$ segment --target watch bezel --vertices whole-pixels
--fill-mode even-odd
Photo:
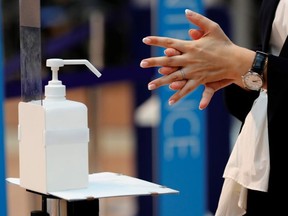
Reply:
[[[250,70],[246,73],[246,74],[242,76],[242,80],[244,87],[250,90],[258,91],[261,90],[261,89],[263,85],[264,80],[263,79],[263,75],[262,75],[257,72]],[[256,85],[252,85],[248,82],[247,78],[250,77],[254,77],[254,79],[257,78],[261,81],[261,84],[255,86]],[[258,82],[256,83],[258,84]],[[255,82],[254,84],[256,84]]]

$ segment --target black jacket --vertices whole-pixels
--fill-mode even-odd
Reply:
[[[268,107],[267,111],[268,123],[268,132],[270,155],[270,173],[268,193],[260,193],[252,191],[248,192],[248,215],[284,215],[288,215],[288,207],[286,208],[288,202],[288,198],[284,192],[288,189],[288,181],[284,176],[288,170],[288,154],[285,150],[288,145],[288,39],[286,39],[284,46],[283,46],[279,57],[269,54],[268,59],[267,77]],[[235,85],[230,85],[224,89],[224,94],[225,102],[230,113],[243,122],[246,116],[250,110],[253,102],[258,96],[258,92],[244,90]],[[268,52],[269,43],[271,32],[271,28],[275,13],[279,0],[263,0],[260,11],[260,31],[262,51]],[[285,194],[283,198],[279,199],[279,194]],[[274,213],[269,214],[272,210]]]

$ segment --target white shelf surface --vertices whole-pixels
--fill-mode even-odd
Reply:
[[[107,198],[111,197],[132,196],[154,195],[167,194],[178,194],[179,191],[169,188],[165,186],[153,183],[133,177],[117,173],[109,172],[103,172],[99,173],[89,174],[89,184],[87,188],[72,190],[61,191],[51,192],[47,195],[52,195],[59,198],[69,201],[83,200],[90,199]],[[6,178],[7,182],[20,186],[20,178]]]

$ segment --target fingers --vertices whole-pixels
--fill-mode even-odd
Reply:
[[[178,67],[170,67],[166,66],[168,67],[162,66],[164,67],[159,68],[158,72],[163,75],[167,75],[172,73],[173,72],[177,71],[180,68]],[[183,54],[182,53],[175,49],[171,48],[168,48],[164,50],[164,54],[168,57],[179,55]]]
[[[197,40],[201,38],[204,34],[205,33],[201,30],[195,29],[190,29],[188,33],[189,35],[193,40]]]
[[[188,42],[192,42],[190,41],[183,40],[167,37],[153,36],[149,36],[142,39],[142,42],[146,44],[146,45],[155,46],[167,48],[173,48],[176,50],[177,50],[182,53],[185,49],[186,46]]]
[[[169,100],[169,105],[172,105],[176,103],[188,94],[194,91],[199,85],[195,80],[184,80],[180,81],[176,81],[169,85],[170,89],[174,90],[178,90]],[[211,83],[208,83],[203,86],[205,86],[204,90],[202,94],[202,97],[199,103],[199,109],[202,110],[206,108],[209,104],[216,91],[225,87],[231,84],[233,80],[223,80]]]
[[[149,58],[143,59],[140,63],[140,67],[145,68],[155,67],[159,66],[164,67],[179,67],[180,65],[184,65],[184,64],[186,60],[182,55],[175,55],[177,56],[166,57],[168,56],[156,57]]]
[[[181,69],[168,75],[163,76],[156,79],[155,79],[149,83],[148,84],[148,89],[150,90],[154,90],[162,86],[167,85],[176,81],[180,81],[184,79],[185,79],[185,74],[183,70]]]
[[[178,70],[180,68],[176,67],[162,67],[158,69],[158,73],[162,75],[168,75]]]
[[[146,45],[162,47],[166,48],[166,50],[164,52],[166,56],[173,56],[182,54],[183,50],[184,52],[188,41],[176,39],[174,38],[165,37],[155,36],[149,36],[142,39],[142,42],[146,44]],[[189,35],[192,39],[197,40],[201,38],[205,33],[206,32],[200,29],[190,29],[188,33]]]
[[[168,48],[164,50],[164,54],[169,57],[178,55],[183,54],[181,52],[173,48]]]
[[[173,95],[170,98],[168,102],[170,106],[171,105],[172,105],[176,103],[181,99],[187,95],[195,90],[199,85],[199,83],[198,83],[194,80],[187,80],[186,84],[183,87],[183,88],[178,91]]]
[[[179,90],[183,88],[187,82],[187,80],[180,80],[182,81],[178,81],[172,82],[169,86],[169,88],[172,90]]]

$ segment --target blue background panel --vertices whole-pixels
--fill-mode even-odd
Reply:
[[[156,181],[166,186],[181,191],[178,195],[159,196],[157,215],[162,216],[201,216],[205,215],[207,206],[206,201],[206,184],[206,154],[206,111],[200,111],[198,108],[203,89],[204,88],[200,87],[173,106],[168,106],[168,99],[174,92],[169,89],[168,86],[161,87],[157,92],[159,96],[161,107],[161,118],[159,127],[157,128],[156,147]],[[185,13],[185,9],[189,9],[203,14],[203,8],[202,1],[188,0],[159,0],[155,10],[156,23],[154,27],[154,34],[157,35],[190,40],[188,33],[189,28],[196,28],[186,18]],[[163,55],[163,48],[156,48],[154,51],[157,56]]]

